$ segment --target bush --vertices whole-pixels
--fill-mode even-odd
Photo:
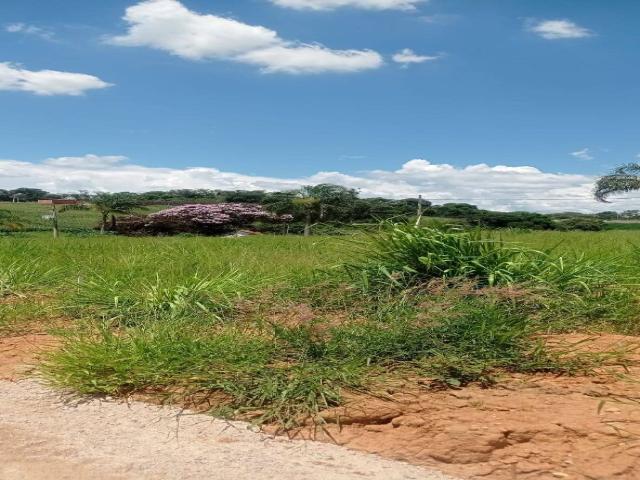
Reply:
[[[254,221],[271,222],[285,222],[290,220],[290,216],[284,215],[280,216],[269,212],[261,206],[256,204],[224,203],[216,204],[192,204],[178,206],[160,211],[149,215],[145,218],[143,223],[133,218],[126,222],[123,228],[126,233],[133,233],[140,232],[154,234],[173,234],[186,233],[210,235],[221,234],[251,225]]]
[[[551,256],[551,252],[538,251],[514,244],[506,244],[478,231],[468,231],[390,224],[388,228],[368,243],[364,257],[361,261],[345,267],[353,279],[364,282],[365,289],[378,286],[391,286],[405,288],[433,279],[471,279],[479,286],[491,286],[518,283],[532,283],[551,286],[564,290],[588,290],[590,286],[602,284],[607,280],[606,266],[582,257],[571,259]]]
[[[541,214],[528,212],[496,212],[481,210],[478,214],[468,219],[471,224],[492,228],[516,228],[538,230],[552,230],[556,226],[553,221],[549,216]]]
[[[583,218],[578,217],[574,218],[571,218],[558,223],[558,229],[563,230],[597,231],[601,231],[605,229],[605,224],[602,220],[594,218]]]

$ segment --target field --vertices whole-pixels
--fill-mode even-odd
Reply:
[[[612,360],[624,363],[624,355],[616,349],[580,354],[573,345],[555,349],[546,339],[603,332],[632,338],[640,333],[638,293],[640,243],[634,231],[578,232],[510,232],[464,233],[400,227],[377,237],[303,237],[266,235],[235,239],[202,237],[139,238],[67,235],[55,242],[45,232],[0,236],[0,337],[46,331],[58,337],[61,346],[47,355],[39,371],[48,382],[86,394],[135,395],[156,401],[173,401],[225,417],[245,419],[272,429],[301,432],[313,424],[328,432],[338,423],[329,413],[357,398],[386,399],[403,384],[406,391],[486,388],[501,384],[503,375],[589,376]],[[78,212],[74,226],[89,225],[91,212]]]
[[[51,230],[52,227],[51,222],[47,217],[51,214],[51,207],[46,205],[42,205],[32,202],[13,203],[11,202],[0,202],[0,210],[4,210],[12,213],[24,231],[42,231]],[[96,231],[100,221],[99,214],[91,210],[71,210],[61,213],[59,217],[60,229],[67,232],[74,233],[91,233]],[[140,213],[147,214],[167,207],[160,205],[153,205],[133,213]],[[0,226],[0,232],[4,229]]]

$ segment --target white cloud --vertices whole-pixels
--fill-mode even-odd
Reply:
[[[302,10],[313,10],[317,11],[326,10],[331,10],[343,7],[349,7],[373,10],[415,10],[417,5],[428,0],[271,0],[271,2],[278,6]]]
[[[13,23],[5,26],[5,31],[11,33],[18,33],[26,35],[30,35],[38,37],[42,39],[50,41],[54,39],[54,33],[47,29],[40,27],[23,23]]]
[[[409,48],[406,48],[394,54],[392,58],[394,62],[402,64],[403,66],[407,66],[410,64],[417,64],[429,61],[439,60],[440,56],[433,56],[419,55]]]
[[[595,158],[589,148],[584,148],[577,151],[572,152],[569,154],[581,160],[583,160],[587,161],[592,160]]]
[[[571,211],[592,211],[612,208],[593,201],[592,190],[595,177],[575,174],[548,173],[531,166],[490,166],[486,164],[476,164],[461,168],[446,164],[435,164],[423,159],[410,160],[395,170],[374,170],[350,174],[323,171],[306,177],[284,178],[245,175],[206,167],[188,168],[161,168],[124,163],[125,157],[88,155],[82,157],[63,157],[34,163],[0,159],[0,184],[3,188],[36,187],[55,192],[67,192],[85,189],[95,191],[138,191],[186,188],[283,190],[295,188],[305,184],[334,183],[360,189],[362,196],[382,196],[390,198],[416,197],[419,193],[435,203],[458,202],[474,203],[484,208],[498,210]],[[640,207],[640,201],[625,201],[623,208]]]
[[[353,72],[380,67],[383,62],[379,54],[369,50],[362,51],[356,50],[331,50],[319,45],[298,45],[294,46],[276,46],[264,49],[254,50],[242,55],[238,59],[244,62],[261,66],[263,71],[270,73],[276,72],[301,74],[319,73],[328,71],[335,72]]]
[[[19,91],[24,91],[41,95],[70,95],[75,96],[84,94],[88,90],[105,88],[113,85],[94,76],[80,73],[65,72],[50,70],[31,71],[9,62],[0,62],[0,90]]]
[[[92,154],[88,154],[80,157],[58,157],[46,159],[43,163],[47,165],[66,168],[95,169],[114,167],[121,164],[127,160],[127,157],[115,155],[101,156]]]
[[[144,46],[159,49],[190,60],[214,59],[241,62],[260,66],[264,72],[300,73],[351,72],[379,68],[383,63],[382,57],[376,52],[369,50],[333,50],[318,44],[305,44],[283,40],[275,31],[262,26],[253,26],[231,19],[209,14],[201,14],[190,10],[177,0],[147,0],[126,9],[124,20],[130,25],[127,34],[106,39],[109,43],[122,46]]]
[[[594,35],[589,29],[582,27],[569,20],[558,19],[556,20],[546,20],[533,23],[529,21],[528,30],[548,40],[585,38]]]

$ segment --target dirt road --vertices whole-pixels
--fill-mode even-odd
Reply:
[[[32,380],[0,381],[0,479],[5,480],[166,480],[172,479],[261,480],[277,479],[332,480],[363,479],[398,480],[402,479],[443,480],[452,478],[439,473],[326,444],[273,438],[249,430],[246,423],[217,420],[205,415],[185,413],[168,407],[162,408],[142,403],[125,404],[120,402],[95,400],[72,404],[66,403],[56,394]]]

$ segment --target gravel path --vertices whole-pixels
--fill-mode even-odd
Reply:
[[[118,402],[94,400],[80,403],[65,403],[59,395],[45,388],[32,379],[16,382],[0,381],[0,479],[5,480],[167,480],[172,479],[259,480],[324,480],[369,479],[392,480],[409,479],[432,480],[453,480],[443,474],[326,444],[274,438],[250,431],[245,423],[221,421],[205,415],[186,413],[174,408],[155,406],[137,402],[129,404]]]

